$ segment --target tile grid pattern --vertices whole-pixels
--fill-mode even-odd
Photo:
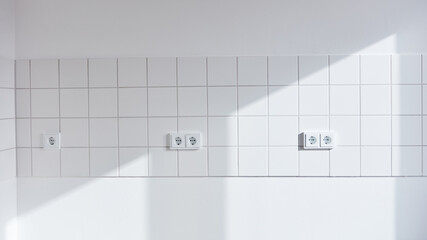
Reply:
[[[306,56],[302,57],[291,57],[296,63],[295,81],[281,85],[271,80],[271,59],[266,57],[249,57],[229,58],[234,60],[235,83],[220,83],[215,85],[211,78],[215,79],[215,75],[211,75],[209,71],[215,72],[215,68],[210,70],[210,60],[218,62],[226,62],[226,58],[201,58],[200,60],[205,67],[203,74],[205,78],[205,84],[190,84],[190,86],[181,83],[180,73],[181,69],[180,61],[186,62],[189,58],[171,58],[175,64],[173,84],[167,84],[150,82],[150,59],[144,59],[145,75],[144,84],[132,86],[122,86],[121,81],[120,59],[110,59],[115,67],[115,86],[91,85],[92,81],[91,76],[92,72],[91,61],[96,64],[97,60],[82,60],[86,66],[86,87],[71,86],[62,86],[61,81],[61,66],[62,60],[49,60],[56,62],[58,69],[57,88],[47,87],[39,83],[37,88],[32,86],[33,78],[30,70],[28,87],[17,87],[17,92],[29,90],[29,112],[29,116],[18,116],[18,120],[30,120],[29,132],[18,137],[28,136],[31,140],[29,145],[19,145],[18,152],[30,148],[31,168],[31,173],[19,173],[20,176],[80,176],[79,170],[74,174],[64,174],[62,170],[64,166],[62,162],[63,149],[87,149],[88,173],[82,175],[99,176],[172,176],[176,175],[185,176],[205,176],[209,175],[216,176],[266,176],[270,175],[297,176],[391,176],[383,173],[387,167],[366,165],[365,163],[371,164],[381,158],[387,158],[387,154],[381,149],[389,145],[389,150],[390,172],[394,164],[402,165],[401,170],[394,171],[393,175],[400,176],[414,176],[421,175],[424,164],[422,160],[424,141],[422,135],[419,143],[409,141],[404,143],[393,141],[395,134],[393,134],[393,117],[399,120],[407,118],[419,121],[424,113],[423,94],[423,75],[422,66],[419,70],[421,74],[419,83],[395,83],[392,78],[393,74],[392,57],[388,56],[389,62],[389,80],[390,84],[382,82],[366,82],[362,76],[363,66],[362,68],[363,58],[376,58],[371,56],[345,56],[349,58],[354,57],[357,63],[357,82],[350,83],[337,83],[331,79],[332,56]],[[326,119],[325,131],[329,129],[336,131],[333,119],[346,118],[359,119],[357,124],[360,130],[355,132],[358,138],[352,143],[343,144],[330,152],[320,151],[298,151],[295,143],[276,144],[272,143],[272,134],[277,131],[287,132],[271,125],[271,120],[277,118],[297,118],[297,133],[319,127],[318,123]],[[65,125],[61,124],[63,120],[75,120],[87,118],[87,146],[81,146],[64,146],[57,155],[58,160],[52,159],[52,162],[58,161],[59,170],[51,171],[52,166],[44,166],[40,172],[34,172],[34,164],[46,164],[39,161],[35,162],[34,150],[39,148],[35,135],[47,129],[33,129],[35,124],[33,120],[57,120],[58,127],[63,133]],[[224,133],[235,132],[235,143],[232,136],[220,136],[219,139],[225,144],[219,144],[208,134],[204,134],[203,140],[206,144],[202,149],[205,153],[200,161],[206,162],[198,169],[192,169],[188,166],[183,166],[184,161],[194,161],[198,156],[196,152],[178,151],[167,151],[164,135],[174,130],[180,131],[182,126],[179,121],[184,119],[201,120],[205,133],[218,134],[218,128],[211,128],[216,124]],[[422,93],[419,100],[420,112],[414,113],[402,112],[401,108],[395,112],[392,99],[394,99],[393,88],[404,88],[404,86],[418,87]],[[121,90],[138,89],[146,92],[146,112],[145,116],[138,115],[132,116],[121,116],[121,96]],[[87,90],[87,116],[64,116],[62,110],[62,90]],[[235,100],[236,104],[235,114],[231,113],[211,114],[213,101],[208,99],[213,95],[209,92],[215,88],[223,90],[232,88],[236,89]],[[297,162],[295,174],[272,174],[271,169],[276,170],[276,160],[272,163],[272,150],[278,148],[296,150]],[[122,145],[121,137],[122,121],[127,119],[145,120],[145,141],[141,141],[135,145]],[[348,87],[351,91],[355,90],[356,94],[359,98],[357,112],[338,114],[332,111],[336,106],[331,104],[336,102],[335,94],[337,89]],[[278,91],[295,87],[297,97],[295,101],[297,111],[293,113],[272,113],[273,98],[277,95],[287,95],[271,91],[273,87],[279,87]],[[91,110],[97,110],[91,107],[92,98],[97,92],[93,90],[107,91],[111,89],[115,91],[115,99],[116,103],[115,116],[111,116],[102,112],[98,115],[92,114]],[[339,169],[335,172],[333,156],[338,149],[344,149],[348,148],[358,148],[359,155],[357,163],[359,169],[352,169],[351,173]],[[390,110],[377,113],[375,108],[364,112],[365,107],[364,101],[368,101],[369,106],[376,97],[362,95],[367,91],[363,90],[374,87],[388,88],[390,93],[388,97]],[[369,128],[363,125],[373,119],[389,117],[391,134],[388,138],[391,144],[385,144],[377,141],[378,135],[373,134],[370,141],[368,136],[370,131],[363,131]],[[181,97],[180,90],[190,89],[195,92],[203,89],[204,94],[195,96],[203,96],[205,106],[201,113],[197,111],[193,114],[183,113],[187,105],[180,105]],[[126,174],[124,168],[122,174],[122,156],[127,150],[132,148],[145,149],[145,156],[135,159],[145,165],[146,171],[139,169],[136,174]],[[58,94],[58,112],[57,117],[50,115],[50,110],[45,111],[43,106],[34,106],[34,102],[47,102],[33,96],[33,92],[43,90],[50,92],[56,88]],[[90,120],[98,120],[97,124],[110,119],[115,119],[116,133],[101,140],[102,144],[91,144],[97,142],[90,138],[101,133],[94,132],[92,128],[97,125]],[[108,167],[99,165],[104,165],[102,157],[93,163],[92,149],[107,149],[109,148],[116,149],[117,158],[113,159],[114,164]],[[325,94],[316,96],[326,97],[326,112],[319,112],[314,109],[307,105],[305,100],[307,95],[319,93],[323,89]],[[265,141],[247,141],[248,129],[244,129],[246,122],[252,122],[256,123],[265,122],[265,129],[261,130],[255,134],[257,138],[265,139]],[[308,75],[303,70],[314,61],[326,59],[326,83],[321,83],[320,77],[316,76],[317,72],[322,72],[322,69],[311,69]],[[158,100],[163,98],[150,99],[152,90],[166,97],[173,92],[174,103],[177,107],[165,115],[164,110],[168,111],[169,105],[156,104]],[[265,74],[265,82],[247,78],[248,74],[239,74],[243,71],[251,71],[250,67],[263,69],[262,73]],[[420,169],[416,169],[412,166],[407,167],[405,162],[402,158],[412,157],[414,153],[418,152],[418,148],[421,154],[415,159],[421,164]],[[412,148],[408,156],[401,152],[402,157],[398,157],[395,164],[393,156],[394,148]],[[160,124],[160,130],[152,126],[157,121],[168,121],[173,120],[176,126],[171,125],[173,129],[165,129],[165,124]],[[317,166],[318,162],[313,165],[313,161],[317,161],[316,157],[318,153],[327,157],[326,166]],[[160,63],[160,69],[166,65],[168,58],[153,58],[153,63]],[[52,158],[52,156],[47,156],[40,150],[37,154],[39,158]],[[257,159],[242,158],[253,152],[255,157],[264,156]],[[261,94],[257,97],[249,100],[245,99],[245,95],[251,97],[252,93]],[[163,159],[168,159],[171,161],[162,163],[167,165],[158,165],[158,158]],[[233,154],[227,154],[230,149],[238,150],[236,157],[232,157]],[[220,173],[211,174],[216,163]],[[27,62],[31,70],[33,61],[48,61],[46,60],[32,60]],[[219,156],[226,158],[226,160],[215,157],[214,153],[222,152]],[[234,160],[237,164],[236,170],[230,170]],[[22,102],[17,95],[17,108],[23,108],[18,102]],[[161,113],[151,114],[153,107]],[[111,145],[102,141],[106,140],[116,142]],[[329,170],[325,172],[317,170],[324,167]],[[363,172],[363,168],[371,168],[372,171]],[[295,161],[295,159],[290,160],[283,156],[283,161]],[[170,168],[173,170],[164,172],[162,168]],[[418,129],[422,132],[424,128],[421,123]],[[34,107],[40,114],[34,116]],[[423,65],[422,56],[417,56],[421,58],[419,66]],[[191,102],[200,98],[194,98],[184,103]],[[112,170],[113,173],[105,174],[108,170]],[[67,139],[67,135],[63,134],[63,140]],[[240,137],[245,137],[244,145]],[[26,162],[18,157],[18,161]],[[383,171],[374,169],[381,167]],[[259,101],[263,102],[257,107]],[[261,96],[265,89],[265,95]],[[219,120],[223,121],[219,126]],[[371,153],[374,149],[377,153]],[[304,112],[300,114],[303,107]],[[255,70],[254,75],[258,76]],[[242,155],[242,151],[247,153]],[[44,112],[48,115],[43,116]],[[304,68],[300,69],[302,64]],[[103,170],[94,170],[98,168]],[[221,100],[217,98],[215,101]],[[398,99],[404,101],[406,99]],[[24,154],[17,154],[23,156]]]

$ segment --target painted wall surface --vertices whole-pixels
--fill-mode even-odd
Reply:
[[[17,0],[17,37],[16,42],[17,58],[115,57],[130,56],[203,56],[292,55],[315,54],[392,53],[427,53],[427,31],[425,27],[427,2],[423,0],[376,0],[346,1],[332,0],[321,1],[243,0],[221,0],[217,1],[203,0],[168,1],[148,0],[143,1],[135,0],[75,0]]]
[[[203,178],[196,177],[188,178],[53,178],[49,177],[29,178],[21,177],[19,181],[20,240],[81,239],[206,239],[314,239],[424,239],[427,234],[423,225],[426,221],[426,179],[417,177],[401,178]],[[422,54],[427,53],[426,2],[422,0],[398,1],[339,1],[335,0],[321,1],[207,1],[126,1],[80,0],[76,1],[56,0],[17,0],[16,54],[18,59],[112,58],[138,56],[142,57],[174,56],[267,56],[290,55],[377,54],[407,53]]]
[[[15,28],[14,23],[14,0],[1,0],[0,3],[0,240],[15,240],[17,232],[16,225],[17,204],[16,189],[17,191],[16,178],[16,161],[15,138],[15,114],[14,67],[15,37],[14,32]]]

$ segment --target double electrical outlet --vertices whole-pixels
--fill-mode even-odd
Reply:
[[[335,137],[333,133],[329,132],[306,132],[302,135],[304,135],[304,149],[331,149],[334,147],[335,141]]]
[[[201,145],[201,134],[199,133],[170,133],[169,136],[169,143],[170,149],[199,149]]]

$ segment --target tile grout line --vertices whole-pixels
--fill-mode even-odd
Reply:
[[[148,87],[146,91],[147,92],[146,97],[146,108],[147,114],[146,112],[147,118],[147,123],[146,127],[147,137],[146,135],[147,141],[147,176],[150,176],[150,143],[149,138],[150,134],[149,130],[150,130],[149,126],[149,122],[150,122],[148,117],[149,115],[149,100],[148,95],[149,95],[148,91]],[[145,76],[146,74],[146,78],[145,80],[147,88],[148,86],[148,71],[149,71],[148,67],[148,63],[149,59],[147,58],[146,57],[145,65],[146,71]]]
[[[33,159],[33,140],[32,142],[33,136],[33,131],[32,126],[33,128],[32,113],[32,61],[30,60],[28,61],[29,65],[28,67],[29,69],[29,78],[30,82],[29,83],[30,87],[29,91],[30,99],[29,98],[30,104],[29,102],[30,108],[30,143],[31,149],[30,153],[31,159],[31,176],[34,176]]]
[[[59,120],[58,118],[59,133],[63,132],[62,131],[61,120],[61,92],[60,73],[61,70],[60,65],[60,59],[57,60],[58,78],[58,112]],[[62,177],[62,146],[59,146],[60,147],[59,152],[59,176]],[[62,145],[62,141],[60,141],[61,145]],[[62,137],[60,134],[60,138]]]
[[[328,126],[328,130],[331,131],[331,92],[330,75],[330,55],[328,55],[327,58],[327,67],[328,91]],[[329,162],[329,176],[331,176],[331,151],[333,151],[331,148],[328,152]]]
[[[87,93],[88,93],[87,97],[88,109],[87,107],[88,121],[88,134],[87,132],[88,138],[88,154],[89,162],[88,167],[89,169],[88,176],[91,176],[91,138],[90,130],[91,132],[90,111],[90,97],[89,80],[90,76],[89,71],[90,71],[89,66],[90,66],[89,61],[89,59],[86,59],[86,65],[87,89]]]
[[[205,135],[206,141],[206,158],[207,164],[206,168],[207,172],[206,176],[210,176],[210,160],[209,155],[210,151],[209,142],[209,118],[210,117],[206,117],[206,137]],[[208,57],[205,57],[205,70],[206,94],[206,110],[207,116],[209,116],[209,87],[208,81],[209,83],[208,70],[209,72],[208,63]]]
[[[299,65],[300,59],[299,61],[299,56],[296,56],[296,73],[297,77],[298,97],[297,101],[298,107],[298,133],[302,135],[301,131],[300,117],[300,78],[299,69]],[[298,144],[297,149],[297,153],[298,160],[297,158],[298,163],[297,168],[297,175],[299,178],[300,174],[300,152],[299,147],[300,149],[300,144],[299,142]],[[301,144],[304,144],[304,139],[303,141]],[[299,139],[298,138],[298,143],[299,141]],[[303,138],[305,137],[303,136],[302,136]]]
[[[240,132],[239,126],[240,118],[239,96],[239,87],[240,89],[239,82],[239,71],[238,64],[239,58],[237,57],[235,57],[235,62],[236,76],[235,74],[236,79],[236,83],[237,99],[237,112],[236,116],[237,134],[237,157],[237,176],[240,176],[240,140],[239,136]]]
[[[267,55],[266,60],[266,69],[267,91],[267,134],[267,176],[270,176],[270,91],[269,82],[270,84],[269,75],[269,58]]]
[[[178,133],[179,131],[179,123],[178,119],[179,107],[179,98],[178,79],[178,57],[176,57],[175,60],[175,71],[176,97],[176,127]],[[179,166],[180,160],[180,154],[179,150],[173,150],[176,151],[176,164],[177,170],[176,172],[177,176],[180,176]],[[186,141],[185,139],[184,141]]]
[[[362,97],[361,78],[361,70],[362,72],[361,65],[361,57],[359,54],[358,59],[358,69],[359,77],[358,75],[359,83],[359,146],[360,144],[359,149],[359,175],[362,176],[362,134]]]
[[[392,55],[389,55],[389,76],[390,92],[390,116],[390,155],[391,167],[391,171],[390,176],[393,176],[393,116],[392,118],[393,114],[393,88],[392,84],[393,80],[392,73]]]
[[[119,60],[117,57],[116,62],[116,96],[116,102],[117,108],[116,112],[117,116],[117,157],[117,176],[121,177],[120,158],[120,120],[119,115],[120,117],[119,111],[120,113],[119,96]]]

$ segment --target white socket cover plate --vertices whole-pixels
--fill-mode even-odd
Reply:
[[[170,133],[169,136],[169,143],[170,149],[181,149],[185,148],[185,135],[183,134],[174,133]]]
[[[188,133],[185,135],[186,141],[186,148],[189,149],[199,149],[201,144],[201,134],[199,133]]]
[[[60,149],[61,143],[61,134],[59,133],[55,133],[53,134],[43,134],[42,138],[43,142],[44,149]]]
[[[308,132],[304,133],[304,149],[315,149],[320,147],[319,138],[319,133],[313,132]]]
[[[330,149],[334,147],[335,139],[335,135],[333,133],[329,132],[325,133],[320,133],[320,146],[321,148],[325,148]]]

